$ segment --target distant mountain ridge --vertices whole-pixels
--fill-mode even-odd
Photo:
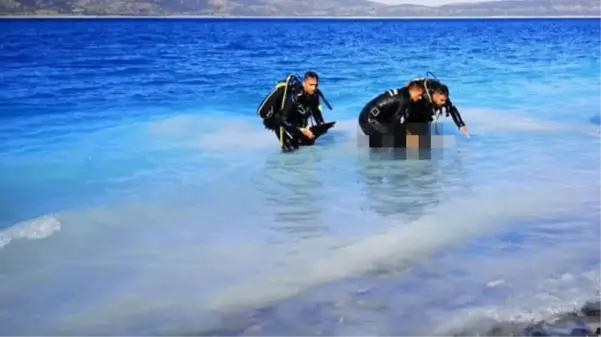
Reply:
[[[92,16],[115,15],[142,16],[194,15],[213,16],[321,16],[344,17],[356,16],[373,17],[453,17],[504,16],[592,16],[601,17],[600,0],[504,0],[489,2],[455,4],[439,6],[409,5],[388,5],[366,0],[165,0],[0,0],[0,15],[85,15]]]

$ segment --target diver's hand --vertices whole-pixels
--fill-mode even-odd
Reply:
[[[307,138],[312,139],[315,137],[314,135],[309,128],[300,128],[300,130]]]
[[[467,137],[470,138],[470,133],[466,126],[462,126],[459,130],[461,130],[459,131]]]

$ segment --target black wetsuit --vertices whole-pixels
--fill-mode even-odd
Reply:
[[[465,126],[465,124],[458,110],[448,97],[444,106],[435,106],[428,94],[424,94],[424,96],[420,101],[412,103],[409,111],[409,115],[408,119],[410,123],[428,123],[433,121],[433,117],[438,113],[441,113],[443,108],[445,110],[445,114],[447,117],[451,116],[458,128]],[[427,79],[425,84],[426,88],[431,88],[436,80]]]
[[[258,109],[258,113],[261,117],[266,128],[273,131],[278,139],[282,144],[284,150],[293,150],[303,145],[313,145],[315,139],[308,139],[300,130],[300,128],[306,128],[309,124],[309,120],[312,116],[317,125],[325,123],[320,108],[320,103],[318,94],[309,95],[304,92],[301,85],[288,87],[280,86],[275,88],[263,101]],[[285,90],[286,96],[283,107],[282,106]]]
[[[404,147],[406,139],[406,126],[404,125],[411,102],[408,88],[390,89],[373,99],[362,109],[358,119],[359,125],[364,134],[369,137],[369,147]]]
[[[449,114],[452,118],[457,127],[460,128],[465,126],[465,124],[458,110],[455,105],[451,102],[450,98],[448,98],[446,103],[444,107],[445,111],[445,114],[448,118]]]

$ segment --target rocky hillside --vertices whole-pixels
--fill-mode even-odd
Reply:
[[[404,16],[408,17],[421,16],[556,16],[576,15],[600,16],[600,4],[598,0],[503,0],[491,2],[458,4],[433,7],[417,5],[386,5],[366,0],[0,0],[0,15],[132,15],[136,16],[151,15],[205,15],[228,16]]]

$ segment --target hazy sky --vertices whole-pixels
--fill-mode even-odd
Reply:
[[[417,4],[433,6],[456,3],[470,3],[488,1],[495,1],[493,0],[371,0],[374,1],[389,4]]]

